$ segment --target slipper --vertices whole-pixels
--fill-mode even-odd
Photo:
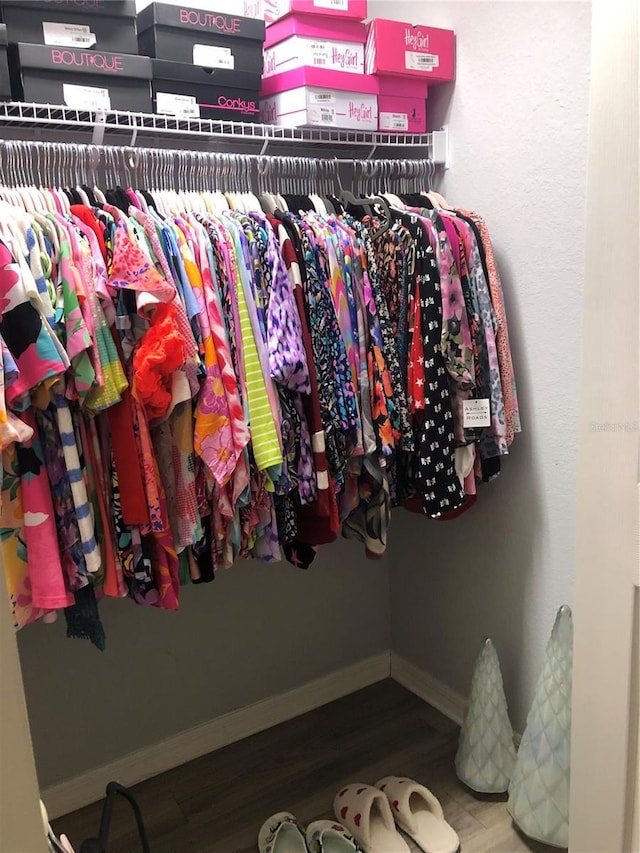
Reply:
[[[294,815],[287,812],[273,814],[261,827],[258,837],[258,846],[260,853],[307,853],[307,849],[304,834]]]
[[[385,794],[391,805],[396,823],[425,853],[456,853],[460,846],[459,838],[451,826],[446,822],[441,805],[435,796],[426,788],[413,780],[403,777],[390,776],[379,781],[376,786]]]
[[[334,802],[334,811],[336,816],[356,838],[366,853],[411,853],[408,845],[397,831],[389,802],[384,793],[374,787],[364,784],[356,783],[343,788],[336,796]]]
[[[363,850],[355,839],[345,827],[335,821],[319,820],[308,825],[306,835],[307,845],[310,853],[350,853]]]

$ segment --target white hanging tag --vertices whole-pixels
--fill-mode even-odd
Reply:
[[[485,398],[481,399],[463,400],[463,428],[486,427],[491,426],[490,403],[489,399]]]

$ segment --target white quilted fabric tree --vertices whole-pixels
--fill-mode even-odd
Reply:
[[[568,847],[569,811],[570,742],[573,630],[571,609],[564,605],[558,612],[546,652],[545,663],[538,682],[533,704],[528,716],[509,790],[508,810],[518,827],[529,837],[557,847]]]
[[[509,717],[498,656],[491,639],[486,639],[477,660],[472,680],[469,704],[460,735],[458,750],[455,761],[458,778],[475,791],[483,793],[504,793],[508,788],[516,756],[513,740],[513,733]]]

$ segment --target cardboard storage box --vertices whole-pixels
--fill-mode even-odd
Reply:
[[[138,18],[138,41],[140,53],[158,59],[176,62],[191,63],[205,67],[240,71],[258,75],[262,74],[263,62],[262,48],[265,32],[264,21],[233,15],[229,15],[162,3],[153,3],[141,12]]]
[[[0,100],[5,101],[11,100],[11,88],[8,64],[7,47],[7,33],[5,25],[0,25]]]
[[[264,79],[262,86],[261,108],[262,120],[266,123],[292,127],[307,126],[317,126],[368,131],[376,131],[378,127],[378,111],[375,78],[309,67],[299,69]]]
[[[314,15],[361,21],[367,19],[367,0],[264,0],[264,13],[265,21],[269,25],[290,14]]]
[[[364,24],[354,21],[306,16],[290,15],[267,29],[264,54],[264,76],[268,77],[307,65],[314,67],[359,74],[364,74],[364,45],[366,38],[366,28]]]
[[[420,77],[426,79],[430,84],[449,82],[455,78],[454,31],[381,19],[375,19],[368,24],[368,34],[365,52],[365,67],[368,74],[377,74]]]
[[[378,130],[400,133],[423,134],[427,129],[427,115],[426,111],[428,88],[427,83],[420,78],[376,77],[378,96]]]
[[[131,55],[28,44],[17,44],[10,47],[12,83],[15,99],[31,102],[66,105],[74,108],[90,110],[101,109],[151,113],[151,59]]]
[[[260,77],[252,74],[221,69],[212,71],[193,65],[154,59],[152,63],[153,73],[153,97],[155,113],[187,117],[240,121],[260,121],[259,99]]]
[[[135,0],[0,0],[0,12],[7,29],[9,43],[45,44],[51,47],[63,47],[130,54],[137,54]]]

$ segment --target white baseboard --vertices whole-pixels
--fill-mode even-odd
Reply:
[[[391,677],[400,684],[459,725],[462,725],[467,705],[467,699],[427,672],[418,667],[396,653],[391,652]]]
[[[116,780],[127,786],[136,784],[201,756],[305,713],[389,677],[390,673],[390,653],[386,651],[321,677],[294,689],[220,716],[201,725],[179,733],[163,741],[124,756],[69,780],[54,785],[42,792],[42,798],[52,819],[102,799],[107,781]]]
[[[391,652],[391,677],[400,684],[460,726],[463,722],[468,703],[466,698],[449,687],[432,675],[413,664],[398,654]],[[516,749],[520,746],[522,736],[520,732],[514,731],[513,736]]]
[[[288,691],[220,716],[201,725],[179,733],[163,741],[129,754],[44,790],[41,796],[52,819],[102,799],[107,781],[116,780],[129,787],[201,756],[305,713],[384,679],[390,677],[460,726],[463,722],[468,700],[433,676],[394,652],[385,652],[345,667]]]

